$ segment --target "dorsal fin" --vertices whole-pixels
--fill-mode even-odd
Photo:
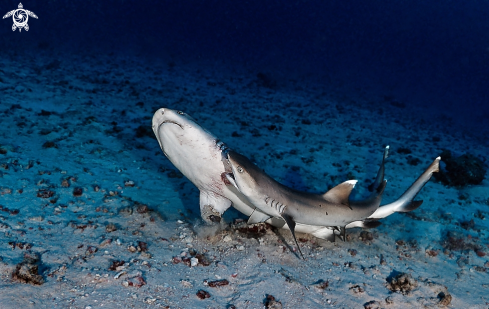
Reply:
[[[349,207],[349,197],[352,190],[357,182],[357,180],[348,180],[336,186],[322,195],[324,199],[332,203],[337,204],[341,204]]]

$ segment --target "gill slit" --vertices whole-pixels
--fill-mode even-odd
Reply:
[[[266,196],[264,200],[266,205],[268,206],[269,201],[270,203],[270,205],[269,206],[273,208],[279,212],[279,214],[283,214],[284,210],[285,212],[286,207],[287,206],[282,203],[280,203],[280,202],[270,198],[269,196]]]

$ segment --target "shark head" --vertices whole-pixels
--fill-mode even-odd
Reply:
[[[213,137],[204,129],[191,117],[182,111],[178,111],[166,108],[160,108],[154,113],[152,120],[152,129],[157,139],[162,150],[165,152],[165,146],[189,144],[196,144],[195,141],[204,138],[213,139]],[[170,145],[165,145],[165,143],[170,143]]]
[[[152,128],[154,133],[157,138],[161,148],[163,149],[161,138],[160,138],[163,133],[163,129],[166,132],[172,132],[175,134],[182,134],[183,130],[191,128],[195,125],[195,121],[189,116],[183,112],[169,109],[165,108],[161,108],[156,111],[152,119]]]
[[[227,173],[226,178],[244,195],[248,197],[252,195],[256,190],[257,185],[256,178],[254,175],[256,170],[259,169],[249,159],[242,155],[232,150],[227,151],[227,158],[232,170],[232,173]]]

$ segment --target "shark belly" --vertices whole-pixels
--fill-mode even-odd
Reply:
[[[226,166],[226,161],[223,157],[223,153],[224,144],[218,140],[218,138],[206,130],[194,123],[192,127],[184,131],[177,125],[172,123],[162,124],[164,121],[158,109],[153,118],[153,126],[156,136],[161,148],[165,155],[179,171],[193,183],[200,190],[200,204],[201,214],[204,220],[209,222],[205,213],[211,211],[214,216],[221,216],[231,205],[239,211],[247,216],[255,213],[260,221],[264,221],[270,217],[256,210],[255,207],[237,190],[230,184],[225,181],[224,173],[229,172],[230,168]],[[210,210],[206,206],[211,208]]]

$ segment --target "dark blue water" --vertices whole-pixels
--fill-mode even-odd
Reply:
[[[38,20],[31,18],[29,32],[11,33],[11,18],[2,20],[0,27],[0,49],[14,51],[47,51],[51,53],[79,53],[85,51],[126,53],[147,57],[157,57],[173,63],[195,62],[205,66],[217,64],[228,67],[243,67],[255,72],[265,72],[280,84],[282,80],[299,79],[316,84],[328,91],[334,90],[348,94],[361,91],[375,99],[387,97],[407,105],[429,106],[432,110],[445,116],[470,125],[476,130],[482,129],[489,119],[489,2],[479,0],[445,1],[305,1],[216,1],[122,1],[108,0],[104,1],[23,1],[24,7],[40,16]],[[2,14],[18,7],[18,1],[0,1]]]

